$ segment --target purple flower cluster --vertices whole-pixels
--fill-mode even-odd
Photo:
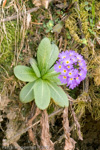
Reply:
[[[87,68],[85,60],[82,58],[84,57],[74,51],[70,50],[71,51],[67,51],[60,53],[59,54],[59,59],[54,66],[54,68],[56,72],[60,72],[60,74],[58,78],[60,79],[61,83],[67,84],[67,87],[68,85],[70,89],[73,89],[80,84],[80,82],[86,78],[87,70]]]

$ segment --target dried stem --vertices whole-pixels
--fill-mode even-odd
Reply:
[[[70,102],[70,106],[73,117],[77,128],[78,135],[80,140],[83,140],[83,137],[82,137],[80,125],[77,118],[73,108],[72,107],[72,102]]]
[[[41,150],[47,150],[45,149],[54,150],[54,144],[50,139],[49,126],[48,114],[46,110],[45,109],[42,113],[41,122],[40,121],[42,129],[41,138],[41,143],[42,147],[41,145]]]
[[[0,20],[0,22],[5,22],[13,20],[18,18],[23,15],[21,14],[23,13],[18,13],[17,15],[13,15],[11,16]],[[34,12],[38,10],[39,8],[40,7],[36,7],[31,9],[27,11],[26,10],[26,14]]]
[[[68,116],[68,108],[66,107],[63,112],[63,124],[65,135],[65,145],[64,150],[74,150],[75,149],[75,145],[76,141],[75,143],[74,139],[70,138],[70,130]]]
[[[31,127],[28,131],[30,142],[31,140],[34,146],[35,144],[36,146],[37,142],[35,138],[35,136]],[[28,126],[31,126],[33,121],[40,113],[41,112],[40,109],[37,108],[35,114],[28,122]]]

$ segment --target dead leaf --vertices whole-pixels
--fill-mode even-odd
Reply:
[[[41,6],[41,1],[39,0],[33,0],[33,4],[38,7]]]
[[[8,98],[9,97],[3,96],[0,94],[0,110],[4,110],[10,101]]]
[[[64,9],[69,6],[68,5],[67,3],[62,3],[60,4],[56,4],[56,8],[57,7],[61,9]]]
[[[27,15],[27,28],[28,30],[31,20],[31,16],[29,12]]]
[[[99,20],[97,27],[98,31],[100,28],[100,22]]]
[[[47,9],[48,9],[49,1],[50,0],[33,0],[33,4],[38,7],[43,6]]]
[[[3,120],[2,115],[0,115],[0,122],[4,121]]]

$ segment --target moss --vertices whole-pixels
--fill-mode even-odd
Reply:
[[[6,28],[5,33],[2,26],[1,26],[0,30],[1,30],[0,34],[1,32],[0,37],[1,41],[0,42],[1,42],[0,49],[0,64],[6,67],[7,66],[11,65],[12,59],[13,61],[14,54],[15,40],[16,36],[15,38],[16,23],[17,22],[13,22],[11,23],[7,22],[6,24],[5,22],[5,30]]]

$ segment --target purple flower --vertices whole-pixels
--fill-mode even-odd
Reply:
[[[86,63],[85,60],[82,60],[78,62],[80,67],[82,68],[86,67]]]
[[[83,56],[79,55],[81,54],[76,53],[76,58],[79,60],[83,60]]]
[[[73,85],[72,83],[69,87],[70,89],[74,89],[77,85],[75,82]]]
[[[79,76],[78,75],[78,69],[73,69],[74,78],[75,77]]]
[[[75,56],[76,52],[71,50],[69,52],[69,56]]]
[[[80,84],[81,80],[81,79],[78,75],[75,79],[77,84]]]
[[[62,65],[60,62],[56,62],[58,63],[54,65],[54,68],[56,72],[60,72],[63,66]]]
[[[79,72],[79,74],[81,81],[85,79],[86,77],[86,72],[82,70]]]
[[[75,69],[68,71],[68,75],[67,73],[68,77],[72,78],[70,77],[74,77],[74,70]]]
[[[76,63],[77,62],[77,58],[75,56],[71,56],[71,59],[73,63]]]
[[[71,65],[72,63],[71,59],[68,57],[64,59],[63,62],[64,66]]]
[[[82,56],[76,52],[71,50],[63,52],[62,51],[59,55],[59,59],[57,63],[56,61],[57,64],[54,65],[54,68],[56,72],[60,72],[61,73],[58,78],[60,79],[61,83],[67,84],[67,86],[71,89],[73,89],[80,84],[80,82],[86,78],[87,70],[87,66],[85,60],[83,58],[83,56]]]
[[[73,69],[73,65],[68,65],[66,66],[67,70]]]
[[[61,83],[62,83],[66,84],[67,82],[67,77],[63,75],[59,75],[58,78],[60,79]]]
[[[70,77],[69,76],[67,83],[68,85],[72,84],[76,83],[75,82],[74,78]]]
[[[59,53],[59,56],[57,56],[61,59],[58,60],[62,60],[66,58],[66,56],[65,52]]]
[[[66,75],[68,72],[67,68],[63,67],[62,66],[61,73],[62,75]]]

